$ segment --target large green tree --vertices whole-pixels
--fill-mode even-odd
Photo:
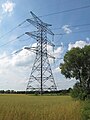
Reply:
[[[89,45],[87,46],[86,46],[82,48],[76,47],[78,48],[73,48],[65,54],[64,59],[64,63],[61,63],[60,66],[61,72],[64,76],[65,75],[66,78],[74,78],[79,81],[80,85],[80,87],[88,91],[89,93],[90,89],[90,45]]]

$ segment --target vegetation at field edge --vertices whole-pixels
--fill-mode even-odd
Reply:
[[[82,111],[82,119],[85,120],[90,120],[90,100],[86,100],[85,102],[84,100],[84,105]]]

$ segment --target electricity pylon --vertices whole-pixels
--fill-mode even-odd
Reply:
[[[36,47],[28,48],[30,47],[25,47],[25,49],[32,51],[36,53],[36,57],[31,71],[31,75],[30,75],[26,90],[27,91],[38,91],[42,94],[45,91],[56,91],[57,89],[54,79],[50,65],[49,61],[49,57],[53,58],[54,60],[54,57],[49,54],[47,50],[47,46],[48,44],[52,46],[54,46],[54,44],[49,41],[48,42],[47,35],[48,34],[49,34],[53,36],[54,36],[53,32],[49,29],[50,24],[45,23],[41,20],[32,12],[30,12],[32,16],[32,19],[27,19],[27,21],[37,28],[37,31],[31,32],[26,32],[25,34],[29,35],[30,36],[35,39],[36,39],[37,43],[37,46]]]

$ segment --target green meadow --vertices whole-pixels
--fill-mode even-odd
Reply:
[[[0,95],[0,120],[82,120],[81,115],[81,105],[80,101],[76,101],[74,100],[69,96],[40,96],[22,95],[15,95],[7,94],[4,94]]]

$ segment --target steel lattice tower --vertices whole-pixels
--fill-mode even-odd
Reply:
[[[30,36],[35,39],[36,39],[37,43],[37,46],[35,47],[28,48],[30,47],[28,47],[24,48],[35,52],[36,53],[36,57],[32,68],[31,73],[27,86],[26,91],[39,91],[42,95],[43,91],[56,91],[57,89],[54,79],[50,65],[48,57],[55,58],[48,54],[47,50],[47,46],[48,44],[54,46],[51,42],[47,40],[47,34],[49,34],[53,36],[54,35],[52,31],[47,27],[52,26],[50,25],[46,23],[45,23],[41,20],[32,12],[30,12],[32,16],[32,19],[28,19],[26,20],[37,28],[37,31],[31,32],[26,32],[26,34]]]

